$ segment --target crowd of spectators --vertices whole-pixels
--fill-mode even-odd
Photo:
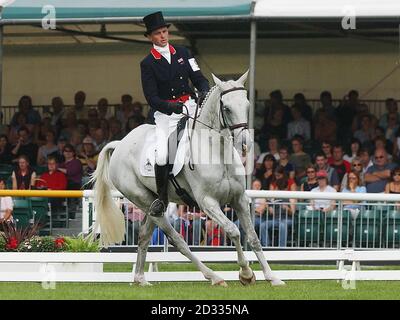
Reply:
[[[98,155],[101,150],[109,141],[120,140],[134,128],[146,122],[141,102],[134,102],[132,95],[124,94],[121,98],[121,104],[111,109],[106,98],[101,98],[95,106],[86,106],[86,94],[82,91],[78,91],[74,97],[74,106],[66,107],[61,97],[54,97],[51,101],[51,106],[43,108],[41,115],[34,107],[30,96],[22,96],[19,100],[17,110],[9,123],[2,123],[0,127],[0,168],[6,187],[14,189],[30,189],[34,188],[58,190],[77,190],[83,188],[91,188],[89,181],[90,174],[96,169]],[[74,219],[78,204],[76,199],[70,199],[68,205],[70,218]],[[53,210],[60,206],[62,202],[52,199]],[[3,175],[9,171],[9,177]]]
[[[323,192],[343,192],[400,193],[400,168],[396,165],[400,158],[400,120],[396,99],[386,99],[386,111],[379,119],[368,111],[368,106],[360,101],[357,90],[352,90],[335,106],[331,94],[328,90],[320,94],[320,109],[313,110],[302,93],[294,95],[292,106],[287,105],[280,90],[270,92],[270,99],[257,102],[255,123],[256,159],[253,175],[253,189]],[[119,106],[112,110],[106,98],[101,98],[95,107],[87,107],[85,93],[81,90],[75,94],[73,107],[65,108],[62,97],[54,97],[51,101],[51,107],[43,110],[42,116],[33,107],[32,99],[25,95],[19,100],[18,109],[9,123],[0,125],[0,165],[12,165],[13,169],[10,175],[10,186],[14,189],[42,188],[75,190],[83,187],[90,188],[89,177],[96,167],[99,152],[109,141],[121,139],[134,128],[146,122],[151,122],[151,115],[146,119],[143,113],[143,106],[127,94],[123,95]],[[184,207],[176,207],[170,223],[182,234],[192,233],[193,244],[199,244],[205,238],[212,244],[219,244],[223,230],[213,225],[201,211],[188,212]],[[263,245],[270,243],[269,228],[280,228],[279,244],[284,245],[289,222],[282,218],[271,220],[266,218],[277,214],[269,203],[259,200],[256,204],[256,225],[263,231],[260,235]],[[144,216],[132,207],[129,216],[130,228],[137,230],[139,222]],[[332,203],[314,201],[309,205],[326,212],[332,209]],[[296,207],[293,201],[284,208],[286,216],[294,214]],[[71,199],[71,218],[74,218],[76,203]],[[227,204],[223,209],[228,215],[232,211]],[[349,208],[356,207],[356,203],[345,203]],[[53,206],[58,207],[55,199]],[[129,240],[136,242],[137,238]]]

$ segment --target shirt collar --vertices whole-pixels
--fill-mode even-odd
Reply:
[[[176,51],[174,47],[171,45],[170,44],[166,46],[162,47],[153,44],[153,48],[151,49],[151,53],[155,59],[160,60],[163,53],[172,53],[170,54],[175,55]]]

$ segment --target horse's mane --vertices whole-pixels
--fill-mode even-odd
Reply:
[[[214,85],[207,93],[205,97],[202,102],[201,106],[200,106],[201,108],[205,106],[208,101],[209,98],[213,92],[217,89],[217,85]]]

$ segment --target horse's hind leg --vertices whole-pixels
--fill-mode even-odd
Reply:
[[[196,265],[196,266],[203,274],[205,278],[211,281],[212,285],[216,285],[227,286],[224,280],[220,277],[214,272],[200,261],[190,250],[187,244],[171,225],[165,216],[159,217],[150,216],[148,217],[163,230],[171,244],[172,244],[184,255],[192,262]]]
[[[134,278],[134,282],[139,284],[143,286],[150,285],[150,283],[146,281],[144,274],[145,263],[146,261],[146,256],[151,237],[155,227],[155,225],[151,219],[146,215],[144,223],[140,226],[138,246],[137,260],[136,265]]]
[[[255,253],[260,263],[266,280],[269,280],[273,286],[285,285],[285,283],[275,276],[272,271],[265,257],[259,240],[254,228],[251,220],[249,207],[247,198],[243,196],[236,201],[232,206],[236,213],[239,219],[240,223],[248,238],[248,242]]]

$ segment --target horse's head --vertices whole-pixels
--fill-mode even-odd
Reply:
[[[220,90],[220,94],[219,117],[221,126],[231,131],[234,138],[234,143],[237,150],[244,156],[250,147],[252,142],[250,133],[248,129],[248,116],[250,103],[247,97],[247,91],[244,87],[248,75],[248,71],[237,80],[222,81],[212,74],[213,80]]]

